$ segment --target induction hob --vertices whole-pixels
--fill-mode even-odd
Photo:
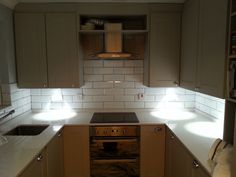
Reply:
[[[95,112],[93,115],[91,120],[90,123],[139,123],[139,121],[135,113],[136,112]]]

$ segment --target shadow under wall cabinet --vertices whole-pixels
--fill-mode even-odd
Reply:
[[[201,0],[190,0],[185,3],[183,12],[182,21],[182,40],[181,61],[180,86],[189,89],[197,91],[214,96],[224,98],[225,70],[226,46],[227,12],[227,1]]]
[[[16,47],[17,74],[18,78],[18,86],[24,88],[58,88],[56,87],[65,88],[81,87],[81,84],[79,78],[79,64],[78,51],[77,20],[76,13],[72,12],[66,13],[15,13],[15,25]]]
[[[150,45],[149,68],[149,87],[170,86],[177,86],[179,83],[179,67],[180,45],[180,35],[181,15],[181,11],[177,12],[155,12],[155,11],[150,14],[151,21],[150,19]]]
[[[166,164],[165,162],[166,167],[165,169],[166,177],[210,177],[210,173],[209,175],[204,168],[200,165],[188,151],[184,146],[172,133],[169,129],[166,129]]]

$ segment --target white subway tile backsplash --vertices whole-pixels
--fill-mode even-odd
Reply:
[[[150,95],[165,95],[165,88],[149,88],[145,89],[145,94]]]
[[[113,84],[114,86],[113,81],[107,81],[105,82],[94,82],[93,84],[93,88],[113,88]]]
[[[124,81],[124,75],[104,75],[104,81]]]
[[[142,93],[144,93],[144,89],[125,89],[125,95],[136,95]]]
[[[97,95],[104,95],[104,89],[83,89],[83,95],[92,95],[90,96]]]
[[[115,88],[134,88],[135,84],[135,82],[121,82],[123,81],[114,83]]]
[[[83,108],[89,108],[98,109],[103,108],[103,103],[94,103],[90,102],[92,103],[82,103]]]
[[[94,109],[115,109],[117,108],[122,109],[137,108],[159,109],[163,108],[167,109],[178,108],[186,108],[197,109],[218,118],[223,117],[224,113],[224,100],[181,88],[175,87],[166,88],[162,87],[156,88],[149,88],[143,85],[143,60],[84,60],[84,85],[79,89],[59,89],[62,91],[57,91],[58,89],[31,89],[30,92],[32,105],[32,109],[40,110],[41,109],[64,109],[68,107],[75,109],[85,109],[89,108]],[[24,103],[26,108],[30,104],[29,99],[20,98],[25,97],[29,94],[29,90],[19,89],[13,84],[12,89],[16,91],[12,95],[14,101],[13,105],[16,107]],[[62,100],[59,102],[52,102],[51,97],[54,93],[62,95]],[[137,94],[143,94],[144,97],[140,99]],[[18,110],[23,110],[23,107]]]
[[[84,81],[86,82],[89,81],[87,82],[98,81],[103,81],[103,75],[84,75]]]
[[[51,101],[51,96],[45,96],[41,95],[43,96],[31,96],[32,103],[33,102],[37,102],[46,103]]]
[[[125,102],[125,107],[128,108],[144,108],[144,102]]]
[[[125,91],[124,93],[124,89],[117,88],[113,88],[111,89],[105,89],[104,92],[105,95],[124,95]]]
[[[123,67],[124,65],[124,61],[120,60],[113,61],[109,60],[105,60],[104,63],[104,67],[110,67],[114,68],[119,67]]]
[[[134,74],[134,68],[114,68],[114,74]]]
[[[82,94],[82,89],[61,89],[62,96],[63,95],[71,95]]]
[[[142,82],[143,80],[143,75],[125,75],[125,81],[129,81]]]
[[[93,102],[100,102],[113,101],[113,96],[93,96]]]
[[[116,109],[120,108],[119,109],[125,108],[124,102],[104,102],[104,107],[107,108],[118,108]]]
[[[94,74],[97,75],[109,74],[113,74],[113,68],[94,68]]]
[[[33,96],[37,95],[41,95],[41,89],[30,89],[30,95],[35,95]]]
[[[118,96],[114,96],[114,101],[124,101],[122,102],[130,101],[134,101],[134,96],[128,95],[123,96],[125,95],[120,95]]]

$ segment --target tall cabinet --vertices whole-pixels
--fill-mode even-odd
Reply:
[[[211,0],[207,1],[203,0],[190,0],[185,3],[182,18],[183,19],[182,26],[182,41],[181,60],[181,64],[180,85],[185,88],[194,90],[199,92],[218,97],[224,98],[225,72],[226,46],[227,22],[227,9],[228,5],[227,1],[217,1]]]
[[[38,88],[48,87],[53,88],[57,87],[66,88],[80,87],[79,72],[78,43],[77,32],[77,17],[75,12],[40,13],[24,12],[17,12],[15,15],[15,24],[16,46],[16,55],[18,78],[18,83],[19,87]]]

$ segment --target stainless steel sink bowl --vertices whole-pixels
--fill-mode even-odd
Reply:
[[[44,131],[49,125],[20,125],[18,126],[6,133],[4,135],[22,136],[33,136],[38,135]]]

